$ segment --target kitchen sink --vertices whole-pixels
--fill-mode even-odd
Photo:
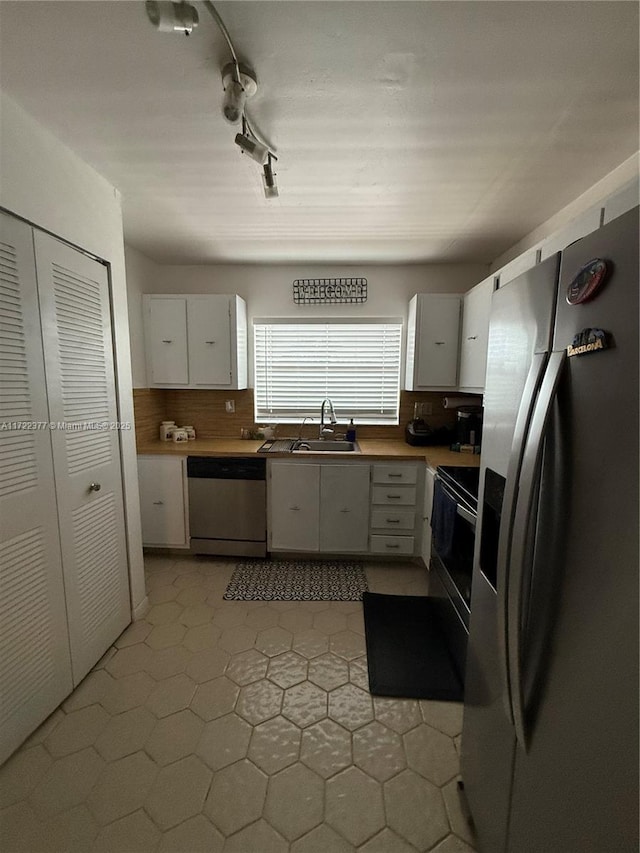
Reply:
[[[296,441],[291,452],[360,452],[359,446],[354,442],[343,440],[320,439],[310,440],[306,440]]]

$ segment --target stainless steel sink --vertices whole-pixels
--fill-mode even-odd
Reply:
[[[296,441],[291,452],[307,452],[360,452],[357,442],[353,442],[344,440],[318,439],[312,440],[306,440]]]

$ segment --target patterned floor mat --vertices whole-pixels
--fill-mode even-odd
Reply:
[[[338,561],[326,561],[257,560],[238,563],[223,598],[227,600],[249,600],[282,601],[290,600],[311,601],[325,600],[332,601],[359,601],[368,589],[366,574],[362,565],[354,562]]]

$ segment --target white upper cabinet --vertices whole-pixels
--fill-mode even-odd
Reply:
[[[459,386],[460,390],[480,392],[484,390],[486,367],[489,321],[492,295],[494,287],[494,276],[490,276],[470,290],[464,297],[460,354],[460,371]]]
[[[233,295],[144,295],[144,325],[149,387],[228,389],[243,389],[247,387],[247,337],[246,304],[240,297]]]
[[[189,381],[187,339],[186,298],[158,297],[145,297],[145,338],[148,368],[148,381],[151,386],[180,386],[187,385]]]
[[[410,301],[407,331],[407,348],[405,382],[405,390],[451,390],[457,388],[457,377],[461,300],[459,296],[446,294],[418,294]]]

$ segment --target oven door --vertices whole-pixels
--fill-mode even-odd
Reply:
[[[471,599],[471,591],[476,521],[476,515],[440,478],[440,485],[448,496],[456,502],[457,508],[454,524],[452,546],[447,556],[439,552],[435,537],[432,540],[431,568],[436,571],[441,584],[449,598],[460,620],[468,633]]]

